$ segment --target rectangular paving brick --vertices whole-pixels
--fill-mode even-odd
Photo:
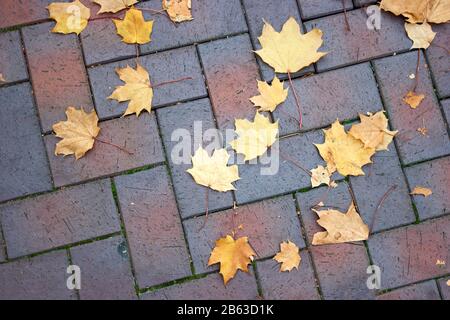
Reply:
[[[146,20],[155,20],[152,35],[152,41],[148,44],[141,46],[142,52],[147,53],[186,45],[194,43],[201,42],[247,31],[247,27],[243,11],[239,0],[210,0],[206,1],[199,1],[192,3],[192,14],[195,19],[187,23],[175,24],[162,15],[145,12],[144,16]],[[157,0],[151,0],[137,5],[139,7],[161,10],[161,1]]]
[[[53,124],[61,120],[65,119],[65,111],[68,106],[81,106],[90,111],[93,107],[89,85],[78,38],[73,34],[63,36],[50,32],[53,26],[52,22],[26,27],[22,29],[34,92],[44,133],[50,131]]]
[[[0,88],[0,168],[0,202],[29,194],[50,190],[52,187],[50,172],[40,131],[39,121],[33,103],[32,92],[29,82],[4,88]]]
[[[320,299],[317,289],[313,267],[309,253],[305,250],[300,251],[301,261],[298,270],[294,269],[289,272],[279,272],[280,264],[271,259],[257,263],[257,271],[259,280],[264,298],[268,300],[315,300]]]
[[[382,103],[378,91],[374,75],[370,67],[369,62],[348,67],[319,74],[301,79],[294,80],[294,86],[300,98],[300,106],[302,111],[303,123],[302,130],[308,130],[323,127],[332,123],[337,119],[343,121],[357,118],[359,113],[374,112],[382,109]],[[275,110],[274,115],[274,119],[280,119],[280,135],[289,134],[300,130],[298,120],[298,111],[294,96],[291,91],[286,101]],[[287,81],[284,86],[288,87]]]
[[[199,61],[194,47],[187,47],[141,57],[139,59],[140,64],[148,70],[153,85],[186,77],[192,77],[192,80],[187,80],[154,88],[154,95],[152,103],[153,108],[171,104],[185,100],[206,96],[207,94],[203,77]],[[122,115],[128,106],[128,102],[118,103],[117,101],[108,99],[117,86],[125,85],[115,72],[116,68],[123,68],[128,65],[134,68],[136,67],[135,59],[128,60],[92,68],[88,70],[91,83],[98,112],[100,118],[107,118]]]
[[[257,254],[256,259],[261,259],[273,255],[279,251],[279,246],[281,242],[289,239],[301,248],[305,246],[293,198],[290,195],[239,207],[235,210],[231,209],[226,211],[210,214],[205,224],[205,216],[201,216],[184,221],[185,230],[196,272],[197,273],[203,273],[217,268],[217,266],[207,267],[208,260],[217,240],[235,231],[237,237],[247,236],[250,244]],[[242,224],[242,229],[237,228]]]
[[[366,25],[368,16],[363,9],[359,9],[347,12],[347,15],[351,31],[346,31],[345,15],[342,13],[306,22],[305,25],[308,31],[314,28],[320,28],[323,32],[323,44],[319,51],[330,52],[324,57],[316,63],[318,71],[323,71],[332,68],[339,67],[391,54],[395,52],[407,50],[412,46],[404,31],[404,19],[384,12],[381,12],[382,30],[369,30]]]
[[[206,77],[212,105],[217,122],[220,129],[234,128],[234,120],[244,118],[253,119],[254,115],[256,109],[248,98],[258,94],[256,81],[259,77],[258,67],[248,35],[241,35],[234,37],[215,41],[199,45],[199,50],[201,59]]]
[[[351,0],[344,0],[343,4],[341,0],[297,0],[299,4],[303,19],[309,19],[314,18],[325,15],[344,11],[344,10],[350,10],[353,8],[353,4]]]
[[[79,266],[82,272],[82,284],[79,293],[81,300],[128,300],[137,298],[129,259],[128,250],[125,240],[121,237],[116,237],[94,242],[76,247],[70,249],[73,264]]]
[[[372,158],[373,164],[368,166],[364,176],[350,177],[350,180],[360,214],[369,227],[373,227],[372,232],[388,229],[415,222],[415,216],[411,201],[409,194],[409,190],[398,158],[395,146],[392,142],[389,147],[390,151],[381,151],[376,153]]]
[[[0,300],[69,300],[76,299],[76,293],[67,288],[66,283],[68,275],[66,271],[69,264],[66,251],[62,250],[45,254],[31,258],[27,258],[0,265]]]
[[[9,258],[14,258],[85,240],[120,231],[119,221],[114,202],[109,181],[104,180],[61,190],[56,192],[3,205],[0,208],[1,221]]]
[[[440,291],[444,300],[450,300],[450,282],[447,284],[448,281],[450,281],[450,277],[445,277],[441,279],[438,282],[440,289]]]
[[[7,257],[6,256],[6,244],[5,244],[1,228],[0,229],[0,262],[6,261]]]
[[[377,297],[377,300],[440,300],[438,288],[435,280],[431,280],[417,284],[415,284],[383,294]]]
[[[417,52],[410,52],[403,54],[374,61],[375,70],[379,83],[385,106],[388,112],[391,125],[394,130],[399,130],[399,134],[395,139],[397,143],[399,153],[404,164],[425,160],[450,153],[450,142],[446,126],[443,120],[439,105],[433,89],[428,69],[421,53],[421,67],[418,75],[420,80],[416,92],[426,95],[424,99],[418,108],[412,109],[402,101],[407,92],[411,90],[414,85],[415,80],[409,78],[409,75],[414,73],[417,60]],[[425,126],[428,130],[427,136],[420,134],[417,129]]]
[[[190,260],[183,233],[183,229],[178,212],[176,202],[165,166],[155,168],[130,175],[126,175],[115,178],[120,206],[130,247],[130,253],[133,264],[138,285],[142,288],[157,285],[191,275]]]
[[[450,123],[450,99],[446,99],[441,101],[442,107],[444,111],[444,114],[446,118],[447,124],[448,126]]]
[[[433,25],[433,31],[437,33],[430,47],[425,51],[436,86],[439,97],[443,98],[450,96],[450,61],[448,58],[448,53],[447,48],[450,41],[450,25],[446,23],[444,24],[437,24]]]
[[[191,157],[198,148],[198,144],[202,144],[205,148],[209,146],[210,142],[222,147],[222,141],[215,127],[210,103],[208,99],[199,100],[157,110],[157,114],[174,184],[175,192],[179,206],[181,215],[184,218],[206,212],[205,201],[206,188],[196,184],[191,175],[185,171],[192,167]],[[215,210],[232,207],[233,202],[232,192],[223,193],[212,190],[208,190],[208,206],[209,210]],[[213,135],[206,136],[207,131]]]
[[[449,185],[450,187],[450,157],[446,157],[406,168],[405,171],[411,189],[413,189],[417,186],[423,186],[431,189],[433,193],[428,197],[417,195],[412,196],[420,217],[421,219],[425,219],[445,214],[450,212]]]
[[[3,76],[4,80],[8,83],[27,79],[28,77],[27,69],[24,57],[22,45],[21,38],[19,31],[12,31],[10,32],[0,33],[0,72]]]
[[[373,263],[381,268],[382,279],[381,284],[382,289],[392,288],[448,274],[450,270],[450,266],[448,263],[444,266],[435,265],[437,260],[449,261],[449,255],[450,239],[449,235],[450,229],[450,217],[447,216],[442,218],[430,220],[417,225],[408,226],[374,235],[368,240],[368,244]]]
[[[124,148],[134,154],[129,154],[110,145],[96,141],[93,148],[81,159],[75,160],[74,156],[55,156],[54,152],[56,144],[61,140],[53,135],[45,136],[45,142],[55,185],[62,186],[109,175],[144,166],[164,162],[164,157],[162,147],[157,127],[155,114],[142,113],[139,117],[133,116],[106,121],[99,124],[101,129],[98,139],[115,144]]]
[[[9,0],[2,0],[1,6],[0,17],[0,28],[5,28],[13,26],[31,23],[41,21],[49,18],[49,14],[46,8],[53,0],[29,0],[25,1]]]

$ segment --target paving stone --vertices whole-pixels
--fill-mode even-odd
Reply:
[[[441,101],[442,107],[444,111],[445,116],[447,121],[447,125],[449,125],[450,123],[450,99],[446,99]]]
[[[438,102],[435,96],[427,66],[424,62],[424,58],[421,53],[421,67],[418,75],[420,80],[416,91],[425,95],[425,98],[417,109],[412,109],[402,101],[407,92],[411,90],[414,85],[415,80],[409,78],[410,74],[414,73],[417,60],[417,52],[411,52],[378,60],[374,62],[375,69],[386,108],[389,114],[389,119],[394,130],[399,130],[399,135],[395,138],[401,159],[404,164],[425,160],[450,153],[450,141],[448,136],[447,129],[442,117]],[[428,130],[427,136],[420,134],[417,129],[425,126]]]
[[[270,300],[315,300],[320,299],[316,286],[315,278],[312,263],[309,255],[306,250],[302,250],[300,253],[302,259],[299,266],[299,270],[295,269],[289,272],[279,272],[280,264],[272,259],[260,262],[257,263],[257,270],[262,291],[265,299]]]
[[[4,241],[3,234],[1,228],[0,229],[0,262],[2,262],[6,261],[7,257],[6,256],[6,245]]]
[[[207,81],[207,83],[215,116],[219,127],[222,130],[229,128],[234,129],[234,120],[244,118],[253,119],[256,109],[248,98],[258,94],[256,81],[259,77],[258,67],[252,49],[251,43],[247,34],[238,36],[202,44],[198,46]]]
[[[378,91],[374,75],[368,63],[364,63],[348,67],[319,74],[301,79],[294,80],[294,86],[297,92],[300,96],[300,105],[302,112],[303,122],[302,131],[328,126],[337,119],[343,121],[358,118],[358,114],[379,111],[382,107],[382,103]],[[288,96],[287,100],[274,111],[274,119],[280,119],[280,135],[284,135],[296,132],[300,130],[298,120],[298,111],[294,96],[291,92]],[[287,82],[284,87],[288,87]]]
[[[55,192],[11,203],[5,204],[0,207],[1,221],[9,258],[13,258],[47,250],[120,231],[119,221],[111,191],[109,180],[104,180],[61,190]]]
[[[251,267],[248,274],[240,271],[236,274],[235,278],[231,280],[226,286],[223,283],[222,277],[219,273],[210,274],[203,278],[189,281],[181,284],[163,288],[146,294],[142,298],[145,300],[226,300],[254,300],[258,298],[257,285]]]
[[[90,90],[81,50],[77,36],[73,34],[64,36],[49,32],[53,28],[52,23],[45,23],[26,27],[22,29],[27,56],[36,100],[41,122],[44,132],[50,131],[53,124],[61,120],[65,119],[65,110],[70,106],[81,106],[90,111],[93,107]]]
[[[373,4],[375,4],[379,1],[375,0],[355,0],[353,1],[356,7],[363,7]]]
[[[344,10],[350,10],[353,8],[353,4],[351,0],[344,0],[343,4],[342,1],[331,0],[333,1],[327,0],[298,0],[299,5],[301,10],[302,16],[305,19],[309,19],[314,18],[325,15],[344,11]]]
[[[194,43],[201,42],[240,33],[247,31],[247,27],[241,4],[239,0],[209,0],[193,3],[192,6],[192,14],[195,19],[187,23],[175,24],[162,15],[155,15],[148,12],[143,13],[146,19],[150,19],[155,21],[152,34],[152,41],[148,44],[141,46],[141,51],[145,53],[158,51]],[[139,7],[161,10],[161,1],[157,0],[152,0],[140,4],[136,7]]]
[[[211,106],[208,98],[199,100],[157,110],[158,119],[166,151],[174,185],[175,192],[179,206],[181,215],[184,218],[205,212],[205,198],[206,188],[196,184],[191,175],[185,171],[192,167],[191,157],[201,143],[208,151],[210,145],[213,147],[215,143],[217,148],[222,145],[222,140],[219,133],[215,128]],[[212,190],[208,190],[208,206],[209,210],[217,210],[231,207],[233,203],[232,192],[223,193]]]
[[[74,156],[55,156],[54,152],[56,144],[61,140],[53,135],[45,136],[45,142],[55,185],[62,186],[109,175],[144,166],[163,162],[164,158],[161,141],[157,129],[156,118],[154,114],[143,113],[138,118],[133,116],[101,122],[99,125],[101,129],[98,139],[120,146],[133,153],[131,155],[110,145],[96,141],[93,148],[81,159],[75,160]]]
[[[295,204],[291,196],[288,196],[267,200],[244,206],[239,207],[235,210],[232,209],[218,213],[213,213],[209,215],[208,219],[205,224],[205,216],[201,216],[184,221],[185,230],[196,272],[197,273],[203,273],[217,268],[217,266],[207,267],[207,265],[211,252],[215,245],[216,240],[229,234],[235,231],[237,237],[247,236],[252,247],[257,254],[257,259],[261,259],[276,254],[279,250],[279,246],[281,242],[289,239],[302,249],[305,245],[303,239],[299,221],[296,212]],[[242,223],[242,231],[238,228]]]
[[[406,180],[401,167],[396,150],[395,146],[392,142],[389,147],[390,151],[381,151],[376,153],[372,158],[373,164],[367,167],[365,176],[350,177],[350,181],[353,189],[359,211],[364,221],[372,228],[371,232],[375,232],[412,223],[416,220]]]
[[[0,72],[3,76],[4,80],[8,83],[27,79],[28,75],[24,57],[23,52],[20,34],[19,31],[12,31],[10,32],[0,33]]]
[[[319,60],[316,65],[318,71],[324,71],[331,68],[339,67],[391,54],[395,52],[402,51],[409,49],[411,44],[404,31],[404,19],[384,12],[381,13],[382,31],[373,30],[369,30],[366,24],[368,17],[364,10],[359,9],[347,12],[348,21],[351,28],[350,32],[346,30],[345,17],[343,13],[330,16],[306,22],[305,25],[308,31],[314,28],[320,28],[323,32],[323,44],[319,51],[329,52],[327,55]]]
[[[444,300],[450,300],[450,285],[447,284],[447,281],[450,281],[450,277],[445,277],[441,279],[438,282],[440,289],[440,291]]]
[[[445,214],[450,212],[450,200],[448,196],[448,190],[450,183],[450,157],[446,157],[406,168],[405,171],[411,189],[417,186],[429,187],[433,192],[431,196],[427,197],[416,195],[412,196],[420,217],[421,219],[425,219]]]
[[[436,85],[438,94],[441,98],[450,96],[450,62],[448,58],[448,52],[446,48],[450,42],[450,25],[446,23],[444,24],[433,24],[433,31],[437,33],[436,36],[431,45],[425,52],[429,62],[431,71]]]
[[[162,166],[130,175],[126,175],[115,178],[121,210],[130,247],[130,252],[138,285],[142,288],[161,284],[173,280],[186,277],[191,275],[190,260],[183,234],[183,230],[169,178],[165,167]]]
[[[412,285],[383,294],[377,297],[378,300],[440,300],[439,292],[436,283],[433,279],[422,283]]]
[[[2,169],[0,172],[0,202],[29,194],[50,190],[52,187],[50,173],[44,147],[40,133],[39,121],[33,104],[33,100],[31,94],[31,86],[27,83],[17,85],[3,88],[0,88],[0,166]]]
[[[152,104],[154,108],[179,102],[184,100],[202,97],[207,95],[204,81],[199,61],[194,47],[186,47],[160,53],[144,56],[139,59],[141,65],[149,71],[151,81],[154,85],[168,81],[179,79],[185,77],[192,77],[193,79],[165,85],[155,88]],[[122,103],[108,99],[116,87],[124,84],[115,72],[116,68],[122,68],[128,65],[135,67],[135,59],[122,61],[88,69],[96,105],[100,118],[107,118],[122,115],[128,106],[128,102]]]
[[[417,225],[413,225],[381,233],[374,235],[368,240],[368,244],[373,263],[381,268],[382,279],[381,284],[382,289],[392,288],[444,275],[449,273],[450,267],[448,263],[444,266],[435,265],[437,260],[449,261],[449,253],[448,249],[450,245],[449,235],[450,225],[450,216],[441,218],[430,220]]]
[[[46,8],[53,0],[30,0],[26,1],[8,0],[2,0],[2,9],[0,12],[0,28],[7,28],[13,26],[31,23],[41,21],[49,18],[49,14]]]
[[[128,300],[137,298],[135,291],[133,278],[129,259],[128,250],[125,240],[121,237],[115,237],[105,240],[97,241],[70,249],[73,264],[80,267],[82,274],[82,284],[79,292],[81,300]]]

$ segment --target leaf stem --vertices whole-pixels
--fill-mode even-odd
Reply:
[[[414,88],[413,86],[412,92],[415,92],[419,83],[419,75],[420,57],[420,49],[417,50],[418,54],[417,57],[417,61],[415,73],[415,79]]]
[[[122,147],[107,141],[102,140],[98,138],[94,138],[96,142],[97,140],[98,142],[112,146],[128,154],[129,155],[133,155],[134,153]]]
[[[387,190],[380,200],[378,204],[372,217],[370,228],[370,231],[372,234],[376,219],[376,218],[378,211],[382,205],[383,203],[392,191],[394,191],[397,187],[397,185],[393,185]]]
[[[345,0],[341,0],[342,5],[344,13],[344,15],[346,26],[347,31],[349,31],[350,33],[351,30],[347,15],[347,11],[345,5]]]
[[[202,225],[198,231],[202,230],[205,226],[208,218],[209,210],[209,188],[207,187],[204,188],[206,189],[205,196],[205,217]]]
[[[288,72],[288,76],[289,82],[291,89],[293,92],[295,100],[299,115],[299,119],[298,119],[300,130],[302,127],[302,125],[303,119],[300,105],[300,101],[294,86],[292,80],[291,74],[289,70]]]
[[[310,176],[312,176],[311,172],[303,167],[303,166],[294,159],[287,155],[286,155],[281,152],[280,153],[281,158],[282,158],[290,162],[294,165],[302,170]]]
[[[169,84],[173,84],[174,83],[188,80],[192,80],[194,78],[190,77],[184,77],[177,79],[164,82],[163,82],[156,84],[155,84],[150,87],[154,88],[162,86]]]

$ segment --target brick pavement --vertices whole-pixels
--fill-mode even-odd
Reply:
[[[403,19],[382,13],[382,32],[367,30],[365,6],[376,1],[354,0],[339,1],[284,0],[280,1],[228,0],[193,1],[193,21],[175,26],[162,16],[145,12],[146,19],[156,20],[151,43],[139,46],[140,62],[150,73],[153,84],[189,75],[193,79],[155,89],[153,113],[120,118],[126,105],[106,99],[121,82],[113,69],[133,64],[137,48],[121,43],[110,20],[93,20],[80,36],[53,34],[46,7],[50,0],[17,1],[3,0],[0,15],[0,71],[7,81],[0,88],[0,299],[411,299],[449,299],[450,254],[450,221],[448,197],[450,149],[449,131],[450,109],[449,61],[444,49],[450,35],[448,25],[437,26],[436,45],[421,53],[419,92],[427,94],[420,107],[413,111],[400,101],[413,82],[408,76],[414,72],[417,51],[409,52],[411,43],[403,31]],[[301,132],[292,117],[298,116],[292,95],[271,117],[280,120],[280,159],[278,175],[266,176],[259,174],[271,158],[264,155],[260,164],[239,166],[241,179],[235,183],[236,191],[224,193],[209,191],[209,215],[205,225],[205,189],[195,184],[186,171],[190,164],[177,164],[170,155],[179,151],[172,135],[177,128],[194,135],[201,120],[202,130],[233,128],[235,118],[251,118],[256,110],[247,99],[256,94],[256,79],[272,80],[273,71],[251,52],[258,49],[263,17],[277,28],[291,15],[307,30],[317,26],[325,32],[323,50],[330,54],[294,76],[294,84],[301,97],[304,126]],[[324,163],[312,143],[323,143],[323,130],[337,118],[350,124],[361,113],[385,110],[392,129],[401,131],[388,151],[377,153],[372,164],[363,168],[367,176],[345,179],[337,174],[338,188],[310,188],[309,176],[289,159],[296,159],[307,170]],[[51,133],[51,125],[65,118],[64,111],[70,105],[88,110],[95,108],[100,118],[100,138],[132,150],[133,156],[98,142],[81,160],[53,155],[56,139]],[[312,234],[321,230],[311,209],[319,201],[345,212],[353,198],[366,224],[376,215],[371,236],[366,242],[312,247]],[[248,237],[258,256],[247,274],[241,272],[225,287],[216,266],[207,267],[207,259],[216,239],[233,231]],[[299,270],[281,274],[272,258],[282,241],[288,238],[301,248],[302,261]],[[85,285],[79,292],[66,289],[66,268],[71,264],[80,265]],[[381,268],[381,290],[368,290],[366,268],[373,263]],[[433,194],[426,198],[408,194],[418,184],[432,189]],[[160,9],[160,0],[142,1],[137,7]],[[190,153],[209,140],[192,142]],[[381,198],[392,186],[396,186],[377,210]],[[98,6],[82,0],[95,16]],[[422,137],[416,129],[426,125],[428,134]],[[222,146],[224,137],[213,137]],[[346,32],[345,13],[351,29]],[[437,260],[447,261],[445,266],[436,265]]]

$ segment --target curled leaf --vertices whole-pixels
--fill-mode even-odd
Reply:
[[[191,0],[162,0],[162,5],[164,10],[166,10],[171,20],[175,22],[181,22],[186,21],[193,20],[191,10]]]
[[[137,3],[139,1],[137,0],[94,0],[92,1],[100,5],[101,7],[97,14],[105,13],[108,12],[115,13],[133,5]]]
[[[411,193],[413,195],[422,195],[426,197],[430,196],[432,194],[432,190],[428,188],[419,186],[416,186]]]
[[[90,16],[90,9],[85,6],[78,0],[68,3],[52,3],[46,8],[49,10],[50,18],[55,20],[56,24],[52,31],[52,32],[57,33],[61,33],[66,34],[73,33],[80,34],[86,27],[88,23]]]
[[[331,180],[331,174],[327,168],[320,165],[317,168],[310,170],[311,174],[311,184],[313,188],[322,185],[320,184],[325,184],[329,186],[330,186]]]
[[[418,107],[425,97],[425,95],[423,94],[418,94],[412,91],[409,91],[403,99],[404,102],[409,105],[412,109],[416,109]]]
[[[412,49],[416,48],[421,49],[421,48],[426,49],[428,48],[435,37],[436,33],[432,29],[430,25],[426,21],[422,24],[415,24],[405,23],[405,29],[409,38],[413,41]]]
[[[432,23],[444,23],[450,20],[450,1],[446,0],[382,0],[380,4],[380,8],[386,11],[389,11],[396,15],[402,15],[411,23],[421,23],[426,21]]]

